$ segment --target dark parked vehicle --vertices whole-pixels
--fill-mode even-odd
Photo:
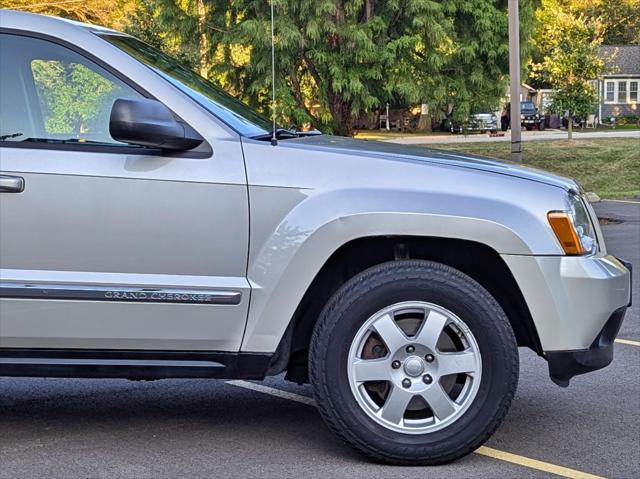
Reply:
[[[536,128],[542,131],[545,127],[545,115],[539,111],[531,101],[523,101],[520,103],[521,111],[521,126],[526,128],[529,131]],[[510,126],[510,102],[506,106],[501,119],[501,130],[506,131]]]

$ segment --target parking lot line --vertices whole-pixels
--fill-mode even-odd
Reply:
[[[573,479],[605,479],[600,476],[593,475],[588,473],[541,461],[518,455],[484,446],[482,446],[474,452],[478,454],[518,465],[546,472],[563,477]]]
[[[563,477],[571,479],[604,479],[603,477],[564,467],[492,448],[482,446],[474,452],[480,455],[503,461]],[[225,382],[228,384],[262,393],[312,406],[316,406],[316,402],[313,398],[267,386],[243,380],[231,380]]]
[[[289,392],[263,385],[242,380],[231,380],[225,382],[229,384],[263,393],[312,406],[316,407],[316,403],[313,398]]]
[[[640,341],[638,341],[626,339],[617,338],[615,341],[616,343],[640,347]]]

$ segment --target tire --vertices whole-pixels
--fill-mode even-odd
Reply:
[[[545,122],[543,121],[541,121],[538,126],[539,131],[544,131],[545,129]]]
[[[435,465],[447,463],[471,453],[486,441],[503,421],[517,388],[519,365],[517,346],[511,326],[499,304],[483,287],[462,272],[443,264],[419,260],[404,260],[381,264],[356,275],[338,290],[324,308],[313,331],[309,354],[309,370],[312,387],[321,415],[329,427],[348,444],[361,453],[377,462],[401,465]],[[372,321],[376,331],[380,329],[377,317],[386,319],[385,310],[428,304],[422,324],[428,324],[435,309],[454,318],[438,334],[436,360],[427,353],[422,373],[430,367],[441,368],[443,355],[440,341],[454,341],[456,337],[448,332],[448,328],[458,327],[454,320],[462,322],[460,337],[464,339],[472,350],[474,343],[482,359],[473,375],[454,373],[455,385],[463,378],[466,406],[454,410],[452,422],[442,421],[437,429],[436,407],[429,419],[425,401],[417,412],[408,407],[403,409],[399,420],[403,427],[383,423],[369,412],[370,404],[358,396],[370,395],[369,387],[387,388],[387,395],[381,408],[387,405],[389,395],[398,388],[396,379],[377,383],[363,382],[353,389],[352,354],[361,347],[364,354],[370,341],[376,341],[376,337],[366,327]],[[402,361],[403,366],[390,373],[415,376],[415,355]],[[452,376],[445,376],[426,386],[426,375],[410,378],[420,388],[443,386]],[[405,426],[416,421],[405,416],[415,413],[426,415],[416,420],[422,425],[413,431]],[[363,331],[370,335],[362,347],[352,343]],[[383,362],[392,364],[390,350],[383,341]],[[400,314],[401,320],[394,319],[395,326],[411,324],[412,319]],[[417,326],[416,340],[424,330]],[[416,343],[414,350],[423,346]],[[412,394],[414,383],[408,391]],[[409,342],[413,339],[404,335]]]

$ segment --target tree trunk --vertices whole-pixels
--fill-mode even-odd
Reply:
[[[373,16],[374,8],[374,0],[365,0],[364,3],[364,18],[365,22],[369,21]]]
[[[571,112],[569,112],[568,121],[568,140],[572,140],[573,119]]]
[[[351,115],[351,102],[344,100],[339,93],[330,91],[328,95],[329,103],[329,107],[333,120],[333,132],[335,135],[346,136],[350,136],[354,133]]]
[[[198,29],[199,41],[199,72],[202,77],[206,79],[208,76],[208,70],[209,68],[207,60],[207,56],[209,48],[209,44],[206,32],[206,15],[205,0],[197,0]]]
[[[418,123],[417,130],[423,132],[431,132],[432,130],[432,120],[430,115],[429,114],[423,115],[421,113]]]

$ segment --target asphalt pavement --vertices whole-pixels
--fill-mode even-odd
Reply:
[[[630,479],[640,477],[640,221],[640,203],[599,202],[595,207],[599,214],[623,223],[609,222],[603,228],[610,252],[634,263],[634,303],[618,336],[627,343],[616,343],[614,362],[606,369],[575,378],[568,389],[559,388],[549,380],[545,361],[527,350],[521,350],[521,378],[514,403],[503,425],[481,450],[450,465],[427,468],[391,467],[370,463],[346,447],[323,425],[310,397],[310,387],[290,384],[278,377],[259,382],[230,382],[210,380],[166,380],[147,382],[111,380],[27,379],[0,378],[0,478],[169,478],[184,477],[301,478],[527,478],[560,477],[585,478],[604,477]]]

